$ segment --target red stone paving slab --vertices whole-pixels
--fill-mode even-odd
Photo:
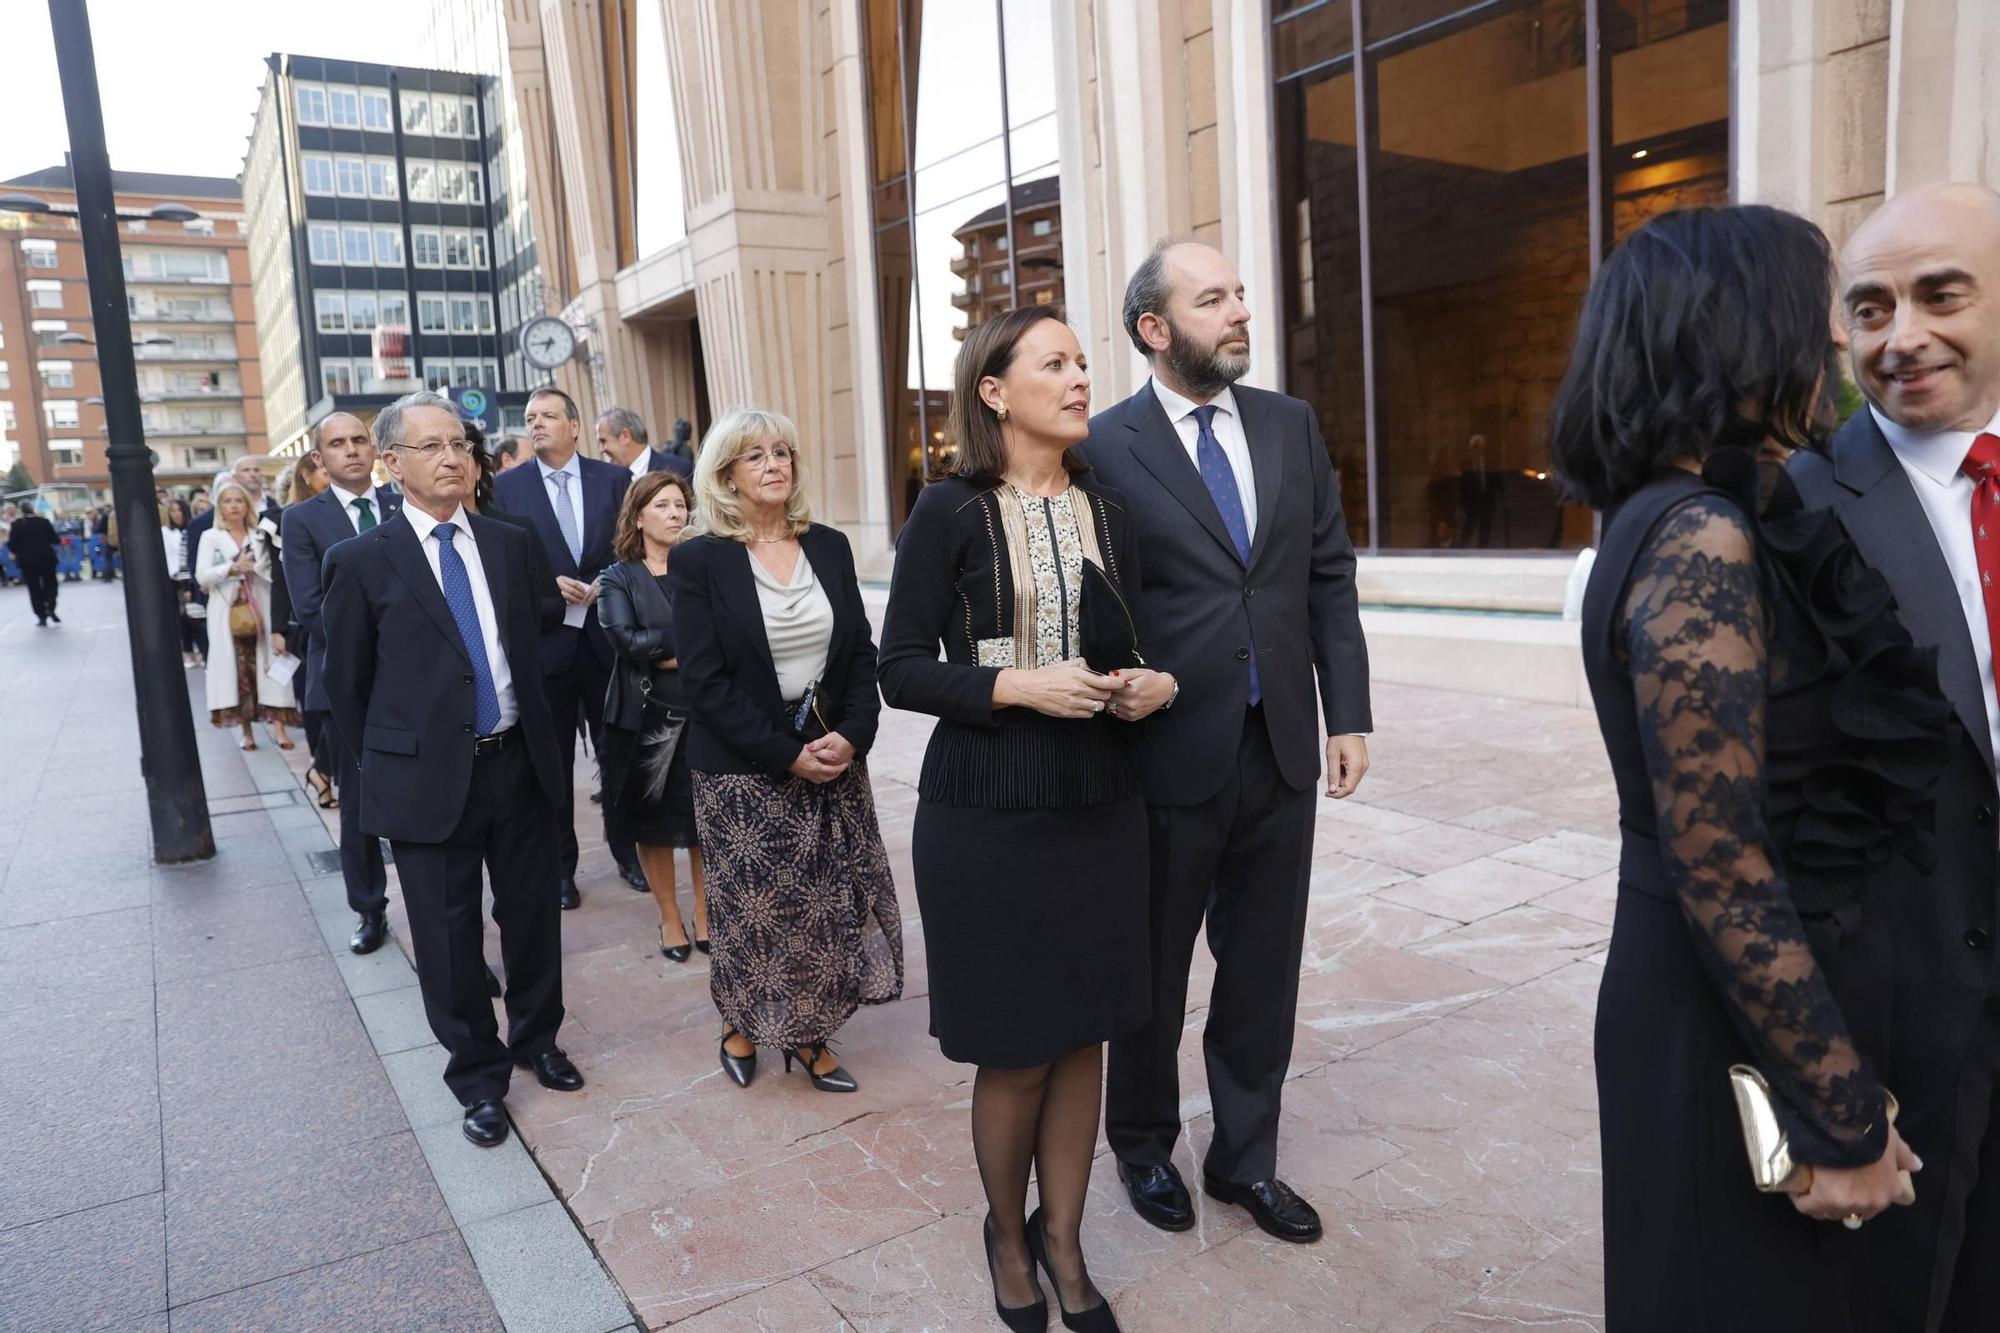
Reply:
[[[1373,770],[1356,800],[1320,803],[1297,1027],[1281,1137],[1281,1171],[1321,1208],[1329,1233],[1319,1246],[1291,1247],[1256,1233],[1244,1213],[1197,1196],[1197,1227],[1179,1236],[1156,1231],[1132,1215],[1101,1139],[1084,1232],[1094,1275],[1128,1330],[1467,1329],[1519,1323],[1578,1331],[1603,1325],[1591,1019],[1615,889],[1614,800],[1594,722],[1586,711],[1388,685],[1377,691]],[[553,1094],[519,1079],[508,1101],[520,1132],[649,1326],[717,1333],[994,1329],[978,1229],[984,1206],[967,1129],[971,1069],[944,1061],[928,1035],[927,972],[907,853],[927,720],[889,712],[870,763],[879,815],[906,916],[906,999],[856,1014],[837,1045],[861,1092],[820,1095],[766,1051],[753,1087],[737,1090],[720,1072],[704,957],[676,966],[658,956],[653,902],[617,881],[599,832],[582,828],[584,907],[563,917],[567,1048],[590,1080],[582,1094]],[[1186,1130],[1175,1159],[1192,1182],[1210,1132],[1200,1041],[1213,960],[1197,947],[1180,1061]],[[579,793],[592,782],[588,757],[578,761]],[[678,897],[693,921],[684,869]]]

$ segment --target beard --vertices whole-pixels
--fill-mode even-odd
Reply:
[[[1238,380],[1249,370],[1248,329],[1231,331],[1222,341],[1242,340],[1246,348],[1240,353],[1225,353],[1220,350],[1221,343],[1201,344],[1169,319],[1170,344],[1165,353],[1168,366],[1183,387],[1198,398],[1212,397]]]

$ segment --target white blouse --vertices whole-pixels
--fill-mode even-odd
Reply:
[[[810,563],[802,550],[789,584],[778,582],[751,551],[749,558],[782,698],[787,701],[797,700],[824,674],[834,626],[833,608]]]

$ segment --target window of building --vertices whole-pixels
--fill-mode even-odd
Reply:
[[[66,360],[47,360],[38,362],[38,370],[45,389],[67,389],[75,387],[74,363]]]
[[[372,157],[367,159],[368,193],[373,198],[393,201],[398,198],[396,169],[394,158]]]
[[[401,292],[384,292],[377,293],[379,327],[407,329],[409,324],[407,296]]]
[[[501,321],[504,327],[511,329],[518,323],[513,288],[509,285],[501,289],[499,300],[499,308]]]
[[[78,427],[80,423],[78,404],[72,400],[44,400],[44,414],[46,427],[52,429],[73,429]]]
[[[353,88],[330,86],[327,90],[328,121],[333,127],[356,128],[360,127],[360,116],[358,96]]]
[[[413,202],[433,202],[437,199],[435,170],[432,163],[411,160],[406,163],[406,197]]]
[[[476,103],[470,99],[461,99],[461,133],[468,139],[478,139],[478,118]]]
[[[377,308],[375,295],[371,292],[350,292],[345,293],[346,308],[349,328],[358,333],[371,331],[377,324]]]
[[[476,296],[478,312],[478,332],[489,334],[495,332],[493,297],[483,293]]]
[[[327,122],[327,107],[325,90],[321,85],[301,83],[294,86],[297,118],[300,125],[325,126]]]
[[[354,380],[352,363],[344,359],[324,359],[321,364],[323,391],[329,395],[348,394],[354,392]]]
[[[416,227],[411,229],[411,251],[413,264],[420,268],[437,268],[443,266],[442,245],[439,232],[437,228]]]
[[[457,163],[441,162],[436,165],[437,195],[440,202],[460,203],[466,201],[466,175],[464,165]]]
[[[12,402],[0,402],[0,427],[11,433],[17,429],[17,423],[16,410]]]
[[[184,455],[190,468],[208,465],[219,465],[223,460],[223,449],[213,446],[195,446],[184,449]]]
[[[472,203],[484,203],[485,195],[483,180],[484,170],[481,164],[476,162],[466,164],[466,188],[468,201]]]
[[[453,295],[449,298],[450,304],[450,331],[454,333],[472,333],[477,332],[476,302],[472,296]]]
[[[372,131],[391,132],[393,128],[388,94],[385,90],[371,89],[362,89],[359,94],[362,123],[364,129]]]
[[[53,467],[60,469],[74,469],[83,467],[83,441],[75,439],[49,440],[49,452]]]
[[[400,94],[403,127],[404,133],[428,135],[432,133],[430,118],[430,101],[425,93],[406,91]]]
[[[482,231],[475,230],[470,233],[470,242],[473,267],[482,270],[489,269],[489,258],[486,234]]]
[[[69,326],[65,320],[57,320],[38,319],[30,321],[30,330],[36,347],[45,348],[61,345],[57,341],[60,335],[69,331]]]
[[[443,232],[444,265],[448,268],[468,268],[472,267],[470,234],[463,229],[448,229]]]
[[[1573,319],[1596,262],[1593,235],[1609,244],[1664,209],[1728,202],[1730,7],[1726,0],[1635,6],[1604,0],[1495,0],[1483,5],[1391,0],[1362,6],[1365,30],[1356,39],[1348,6],[1322,5],[1274,15],[1270,29],[1280,292],[1275,351],[1283,389],[1313,405],[1334,466],[1350,535],[1363,550],[1547,549],[1586,546],[1593,536],[1590,511],[1566,502],[1546,463],[1547,416],[1566,366]],[[1604,77],[1587,78],[1588,31],[1597,26]],[[1356,129],[1356,62],[1371,111]],[[1602,137],[1588,133],[1596,98]]]
[[[340,249],[339,230],[336,225],[323,223],[308,223],[308,235],[310,259],[315,264],[334,265],[340,263]]]
[[[304,154],[301,158],[302,191],[308,195],[328,196],[335,193],[335,179],[332,159],[324,155],[314,154]]]
[[[373,262],[371,229],[365,225],[347,224],[341,227],[345,263],[352,266],[370,266]]]
[[[37,309],[61,309],[63,304],[62,284],[58,281],[46,279],[30,279],[25,284],[29,297],[31,307]]]
[[[338,194],[345,197],[362,198],[368,194],[367,170],[363,159],[356,157],[342,157],[335,160],[336,189]]]
[[[433,358],[425,362],[425,386],[435,392],[446,392],[451,386],[451,362]]]
[[[1046,218],[1033,220],[1031,228],[1031,235],[1038,237],[1045,237],[1051,235],[1053,230],[1053,220]]]
[[[0,360],[0,392],[11,388],[11,376],[9,366],[4,360]]]
[[[344,293],[334,290],[321,290],[314,293],[314,301],[317,330],[323,333],[340,333],[346,331],[346,323]]]
[[[42,269],[55,269],[58,265],[57,243],[50,239],[28,238],[21,241],[21,247],[26,263],[26,267]]]
[[[448,333],[446,302],[443,296],[419,294],[418,299],[419,331],[425,333]]]
[[[433,98],[432,109],[433,133],[438,137],[459,137],[461,133],[460,108],[457,99],[449,97]]]
[[[403,262],[403,253],[401,231],[395,227],[375,227],[374,232],[374,261],[377,267],[400,267]]]

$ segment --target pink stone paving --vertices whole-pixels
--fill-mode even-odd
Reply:
[[[1133,1217],[1101,1143],[1084,1238],[1094,1273],[1127,1330],[1450,1330],[1522,1325],[1548,1330],[1602,1329],[1599,1183],[1589,1031],[1615,892],[1614,801],[1592,718],[1581,710],[1396,686],[1377,687],[1373,769],[1358,798],[1321,808],[1294,1058],[1286,1093],[1280,1171],[1321,1209],[1328,1231],[1321,1244],[1299,1248],[1263,1237],[1240,1211],[1197,1197],[1197,1227],[1174,1236]],[[944,1061],[927,1036],[926,966],[907,856],[916,779],[930,720],[888,713],[870,767],[905,916],[909,982],[902,1002],[860,1012],[841,1036],[840,1056],[862,1085],[854,1096],[819,1094],[767,1054],[753,1087],[739,1091],[720,1072],[703,956],[676,966],[658,955],[653,901],[618,882],[601,838],[584,834],[583,908],[564,915],[566,1047],[591,1081],[581,1094],[555,1094],[518,1079],[509,1103],[519,1131],[647,1325],[711,1333],[996,1329],[978,1236],[984,1206],[967,1134],[971,1069]],[[1178,1161],[1191,1181],[1210,1130],[1199,1039],[1211,966],[1199,950],[1182,1059],[1186,1131]]]

